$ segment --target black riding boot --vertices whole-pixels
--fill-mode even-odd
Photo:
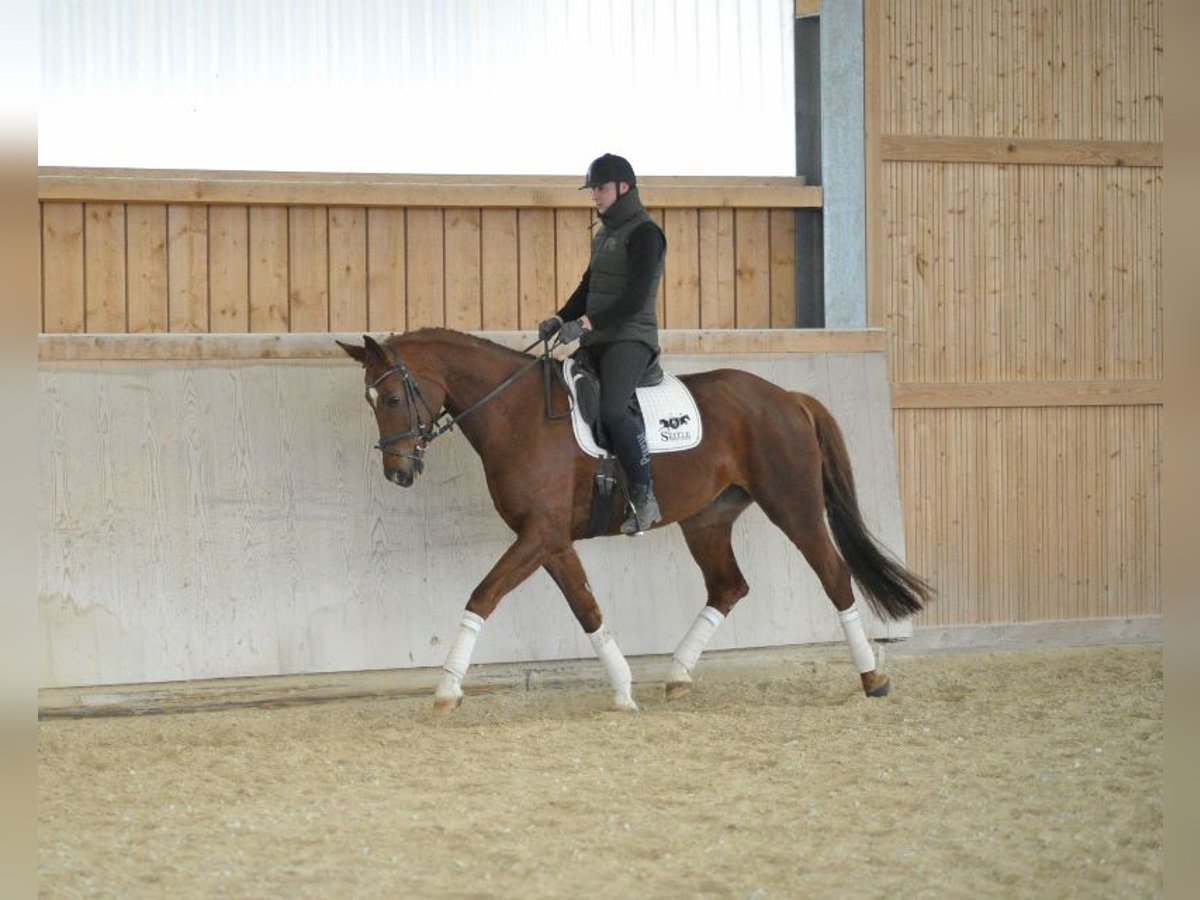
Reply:
[[[635,484],[630,486],[630,501],[633,507],[633,512],[622,525],[621,530],[625,535],[634,536],[641,534],[662,518],[658,504],[653,492],[652,484]]]

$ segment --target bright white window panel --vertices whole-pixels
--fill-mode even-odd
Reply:
[[[43,0],[41,7],[42,94],[39,112],[39,163],[43,165],[401,173],[580,174],[590,159],[607,150],[629,156],[640,174],[719,175],[790,175],[795,174],[793,0],[247,0]]]

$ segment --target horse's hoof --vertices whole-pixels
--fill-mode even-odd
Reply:
[[[689,681],[672,681],[667,683],[665,687],[666,699],[669,701],[679,699],[688,694],[694,685]]]
[[[622,711],[635,712],[641,711],[632,697],[618,697],[613,700],[615,708]]]
[[[886,697],[890,692],[890,681],[887,676],[877,673],[869,673],[862,676],[865,695],[869,697]]]
[[[435,697],[434,708],[435,715],[444,715],[454,711],[462,704],[463,698],[461,695],[456,697]]]

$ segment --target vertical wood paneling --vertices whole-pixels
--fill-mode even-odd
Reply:
[[[481,290],[482,328],[489,330],[516,330],[519,326],[519,294],[520,286],[518,270],[519,251],[517,228],[517,211],[513,209],[483,209],[481,216],[481,258],[482,280]]]
[[[699,214],[700,280],[700,328],[736,328],[736,305],[734,223],[734,212],[727,209],[701,209]]]
[[[445,296],[444,211],[440,209],[424,209],[412,208],[407,211],[407,238],[408,316],[406,328],[410,330],[430,326],[443,326],[446,322]]]
[[[595,218],[591,209],[399,208],[200,204],[95,204],[86,234],[70,221],[83,207],[53,203],[43,225],[43,252],[51,261],[44,278],[47,320],[81,302],[76,330],[237,332],[398,330],[440,323],[465,330],[531,328],[571,294],[588,265]],[[667,262],[655,302],[662,327],[766,328],[795,326],[794,215],[790,210],[714,208],[653,208],[649,214],[668,234]]]
[[[208,209],[203,206],[171,204],[168,209],[168,321],[171,332],[206,332],[210,331],[209,314],[208,255]]]
[[[85,314],[84,219],[83,204],[47,202],[42,204],[42,328],[48,332],[82,332],[86,330]]]
[[[288,210],[284,207],[251,207],[249,214],[249,234],[250,332],[289,331],[288,287],[289,279],[288,248]]]
[[[296,332],[321,332],[329,330],[329,279],[328,212],[325,207],[290,207],[288,214],[289,302],[289,316],[290,330]]]
[[[555,224],[553,211],[542,209],[523,209],[518,212],[519,272],[520,288],[520,329],[534,329],[539,321],[557,310],[577,284],[583,270],[576,274],[576,284],[572,284],[565,295],[558,295],[555,264]]]
[[[87,330],[91,332],[126,332],[126,301],[125,210],[122,203],[90,203],[85,206],[85,318]]]
[[[666,312],[665,301],[666,286],[664,278],[660,278],[655,299],[656,320],[661,328],[661,324],[665,319]],[[661,209],[651,209],[647,211],[660,229],[665,229],[665,210]]]
[[[1023,409],[899,410],[895,417],[906,533],[919,537],[909,543],[909,563],[937,583],[940,597],[923,616],[925,624],[942,625],[1161,614],[1159,517],[1148,512],[1160,507],[1161,444],[1157,406]]]
[[[769,326],[773,328],[794,328],[797,323],[795,229],[796,213],[792,210],[771,210],[769,214],[770,242],[770,317]]]
[[[771,263],[770,258],[769,216],[767,210],[737,210],[735,214],[736,292],[736,325],[740,328],[770,328],[771,295],[770,286]]]
[[[405,330],[407,318],[407,243],[404,210],[392,208],[372,208],[367,211],[368,233],[367,286],[368,290],[368,330],[396,332]]]
[[[126,212],[128,279],[127,321],[130,333],[163,332],[168,330],[167,210],[164,204],[128,204]]]
[[[949,0],[943,4],[921,0],[886,0],[881,28],[884,53],[867,55],[878,57],[883,133],[1074,139],[1160,141],[1163,135],[1162,4],[1159,0],[1070,0],[1050,5],[1033,0],[1017,0],[1000,6],[989,0]]]
[[[249,331],[250,313],[250,284],[249,211],[245,205],[214,206],[209,209],[209,271],[211,314],[211,328],[212,332],[243,333]]]
[[[668,244],[663,276],[665,295],[662,328],[700,328],[700,261],[698,211],[691,209],[668,209],[664,216],[664,233]]]
[[[557,302],[544,311],[543,317],[552,313],[576,288],[589,265],[591,242],[593,234],[591,209],[560,209],[555,212],[555,235],[554,242],[556,283],[554,293]]]
[[[330,207],[329,212],[329,315],[330,329],[335,332],[366,331],[368,327],[367,298],[367,212],[361,207]]]
[[[445,257],[446,261],[445,294],[446,326],[461,330],[479,330],[482,326],[482,278],[481,211],[476,208],[454,208],[445,210]]]
[[[880,163],[871,321],[889,327],[891,380],[898,382],[1047,382],[1162,378],[1161,169],[975,164]],[[1149,406],[908,409],[895,412],[909,562],[932,579],[942,593],[922,621],[948,625],[1160,614],[1160,407]],[[980,0],[887,0],[868,33],[881,133],[1143,141],[1162,140],[1161,1],[1080,0],[1050,5],[1024,0],[1000,6]]]
[[[1161,377],[1162,318],[1160,205],[1163,178],[1157,169],[1044,166],[991,167],[929,163],[890,163],[885,168],[883,269],[893,274],[878,289],[890,333],[889,357],[894,381],[947,381],[1141,379]]]

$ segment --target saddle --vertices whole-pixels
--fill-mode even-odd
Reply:
[[[657,355],[640,382],[631,405],[634,412],[642,416],[650,453],[675,452],[690,449],[699,444],[702,436],[702,425],[699,410],[690,392],[680,379],[660,369]],[[569,357],[563,361],[563,377],[572,399],[572,424],[577,442],[584,453],[597,458],[611,457],[611,449],[599,420],[599,381],[597,373],[589,368],[582,358]]]
[[[614,491],[619,478],[619,468],[599,419],[599,377],[581,358],[569,357],[562,363],[562,376],[571,397],[571,421],[577,443],[584,452],[596,459],[591,510],[585,537],[591,537],[605,532],[612,516]],[[641,380],[631,404],[634,412],[642,415],[648,445],[652,453],[686,450],[698,445],[702,432],[699,411],[690,392],[678,378],[663,372],[656,355]]]

